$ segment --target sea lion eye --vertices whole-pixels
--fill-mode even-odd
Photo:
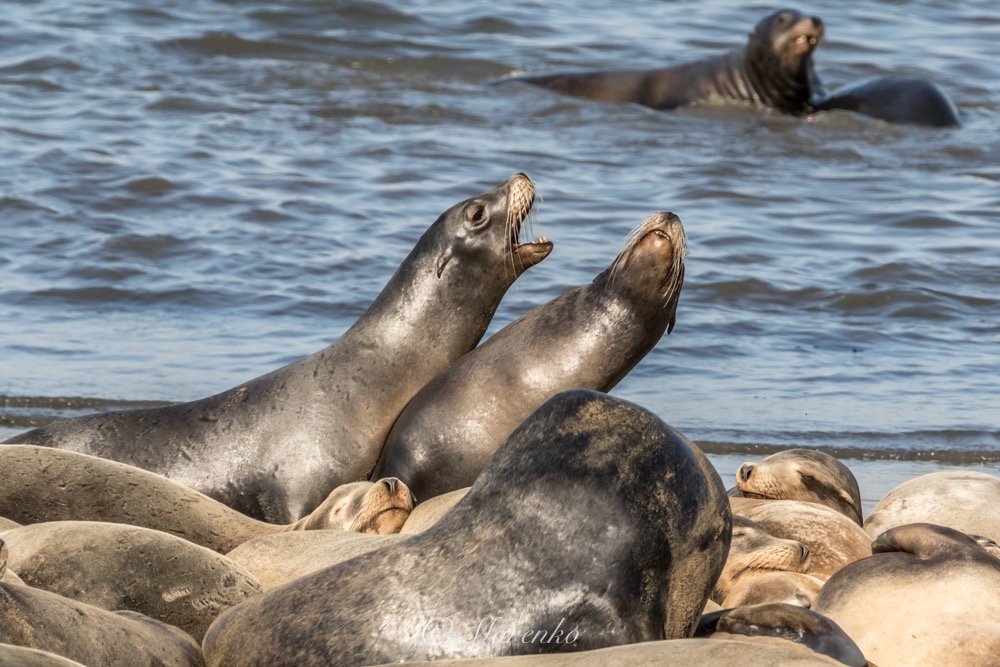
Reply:
[[[476,204],[469,209],[467,213],[468,220],[474,225],[478,226],[486,222],[487,216],[486,207],[481,204]]]

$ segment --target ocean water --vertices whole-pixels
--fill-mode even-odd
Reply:
[[[956,101],[964,126],[947,130],[893,125],[843,112],[799,119],[747,108],[692,108],[670,112],[566,98],[519,84],[486,85],[514,73],[662,66],[718,53],[743,43],[752,25],[775,6],[750,2],[403,2],[347,1],[299,2],[39,0],[6,2],[0,20],[0,440],[46,421],[101,410],[193,399],[226,389],[332,343],[365,310],[426,227],[445,209],[523,170],[541,192],[527,235],[547,235],[556,245],[551,257],[521,277],[502,302],[489,333],[568,288],[588,282],[612,260],[630,229],[656,210],[674,211],[685,223],[691,249],[676,327],[613,392],[652,410],[704,447],[730,485],[739,462],[795,445],[820,448],[842,458],[859,477],[868,507],[895,484],[922,472],[957,466],[1000,472],[1000,26],[1000,6],[993,2],[818,2],[796,8],[824,19],[827,34],[815,55],[818,74],[829,89],[877,75],[923,76],[937,82]]]

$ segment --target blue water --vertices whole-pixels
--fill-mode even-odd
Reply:
[[[741,44],[752,25],[774,7],[755,3],[305,2],[158,2],[40,0],[4,3],[0,26],[0,439],[52,419],[98,410],[198,398],[233,386],[331,343],[364,311],[425,228],[449,205],[492,187],[517,170],[530,174],[541,193],[528,234],[548,236],[557,246],[551,256],[520,279],[501,304],[490,333],[569,287],[588,282],[612,260],[628,231],[655,210],[672,210],[685,221],[691,252],[676,328],[613,392],[650,408],[706,448],[729,483],[738,461],[797,444],[823,448],[847,460],[870,498],[917,472],[958,464],[1000,472],[1000,8],[995,2],[820,2],[798,8],[823,18],[827,34],[816,54],[817,71],[829,89],[877,75],[920,75],[938,82],[958,104],[964,126],[945,130],[892,125],[842,112],[798,119],[744,108],[698,108],[670,112],[566,98],[519,85],[484,85],[512,73],[659,66],[711,55]]]

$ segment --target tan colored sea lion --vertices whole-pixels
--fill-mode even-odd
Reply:
[[[950,528],[928,524],[910,524],[892,528],[882,533],[873,544],[874,556],[847,565],[827,581],[816,598],[814,609],[832,619],[850,635],[869,659],[880,667],[912,667],[916,665],[960,665],[964,667],[991,667],[997,665],[1000,654],[1000,561],[990,555],[969,536]]]
[[[741,465],[736,472],[737,488],[728,492],[732,496],[771,500],[795,500],[818,503],[839,511],[861,525],[862,513],[860,489],[857,480],[849,468],[836,458],[822,451],[800,448],[795,448],[776,453],[756,462],[748,462]]]
[[[785,500],[762,501],[749,499],[730,498],[734,513],[752,520],[773,536],[798,541],[807,545],[811,554],[810,564],[803,572],[824,580],[848,563],[871,555],[871,540],[860,526],[843,514],[826,506],[808,502]]]
[[[747,518],[738,515],[733,517],[732,538],[729,554],[724,568],[711,594],[711,600],[721,604],[735,587],[763,573],[779,571],[802,572],[809,567],[810,553],[806,544],[793,540],[776,538],[767,532],[760,526]]]
[[[420,503],[415,507],[399,532],[403,534],[409,534],[421,532],[435,523],[468,493],[469,487],[465,487],[442,495],[431,498]]]
[[[174,627],[132,612],[112,612],[20,583],[10,583],[5,577],[9,553],[4,541],[0,538],[0,666],[18,665],[17,660],[29,660],[28,654],[9,649],[6,645],[37,649],[89,665],[113,666],[154,665],[161,667],[202,667],[204,663],[199,646],[189,635]],[[49,667],[49,662],[24,662],[29,667]]]
[[[764,572],[736,583],[721,604],[722,608],[732,608],[742,606],[778,602],[810,608],[824,581],[813,576],[796,572]]]
[[[351,483],[334,489],[323,503],[297,523],[283,526],[255,520],[201,493],[161,475],[128,465],[74,452],[31,445],[7,445],[0,448],[0,470],[4,470],[0,493],[0,514],[23,524],[57,521],[99,521],[139,526],[169,533],[224,554],[251,538],[283,531],[331,528],[381,534],[397,531],[413,507],[413,499],[406,484],[394,479]]]
[[[945,470],[922,475],[904,482],[893,489],[879,501],[864,524],[864,529],[873,539],[886,530],[895,526],[921,522],[947,526],[971,535],[980,535],[1000,542],[1000,477],[984,472],[969,470]]]
[[[180,628],[198,640],[220,612],[260,592],[260,584],[236,563],[222,555],[169,534],[144,528],[111,523],[70,521],[35,524],[4,532],[2,536],[10,548],[9,565],[28,585],[111,611],[131,610]]]
[[[308,532],[282,533],[259,537],[242,544],[226,555],[242,567],[260,582],[262,590],[269,590],[293,580],[337,564],[354,557],[397,542],[406,537],[401,535],[372,535],[346,531],[312,531]]]

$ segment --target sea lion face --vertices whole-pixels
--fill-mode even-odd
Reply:
[[[729,553],[724,569],[717,582],[711,597],[715,601],[721,603],[736,583],[745,578],[759,573],[775,571],[805,572],[810,563],[810,552],[806,544],[793,540],[776,538],[752,521],[734,514],[732,528],[732,539]]]
[[[317,509],[288,529],[295,531],[302,530],[332,529],[347,530],[369,534],[389,534],[398,532],[414,507],[415,501],[408,487],[398,479],[390,477],[373,482],[356,482],[338,486]]]
[[[796,448],[776,453],[758,462],[748,462],[741,465],[736,472],[737,485],[744,497],[771,500],[794,500],[818,503],[839,511],[861,525],[862,515],[860,492],[856,478],[845,465],[825,452],[800,448]]]
[[[498,246],[504,249],[504,269],[511,272],[514,279],[549,255],[553,246],[544,236],[531,243],[520,243],[519,238],[522,225],[531,209],[535,198],[534,184],[526,174],[520,173],[513,175],[503,184],[489,192],[459,203],[441,215],[454,226],[453,235],[458,242],[438,259],[437,270],[439,277],[454,257],[454,253],[463,251],[473,254],[494,252]]]
[[[789,71],[797,69],[804,58],[810,55],[818,45],[824,33],[824,26],[822,20],[813,16],[805,16],[793,9],[782,9],[771,14],[760,21],[751,34],[750,44],[767,49],[787,67]]]
[[[609,270],[611,285],[620,285],[636,300],[649,302],[656,307],[668,309],[670,313],[668,334],[675,324],[677,306],[684,279],[684,262],[687,251],[687,242],[683,226],[678,216],[669,212],[657,212],[631,233],[625,248],[614,261]]]

